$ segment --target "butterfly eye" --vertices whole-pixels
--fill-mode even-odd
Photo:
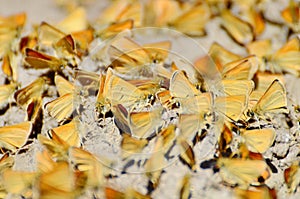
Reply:
[[[174,104],[174,108],[180,108],[181,106],[180,102],[176,101]]]
[[[156,64],[160,63],[159,62],[159,60],[157,59],[153,59],[153,63]]]
[[[254,112],[253,112],[250,110],[247,111],[247,116],[250,117],[254,117]]]

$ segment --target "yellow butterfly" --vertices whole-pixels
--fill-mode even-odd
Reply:
[[[293,74],[298,77],[300,68],[299,64],[300,62],[299,58],[300,56],[300,39],[296,37],[291,39],[284,45],[280,49],[275,52],[273,52],[270,40],[255,41],[255,42],[248,44],[247,48],[249,53],[257,55],[259,58],[260,66],[260,70],[263,71],[267,70],[273,73],[284,73],[282,72]]]
[[[57,162],[56,162],[52,159],[51,155],[48,150],[44,150],[41,152],[37,152],[36,158],[37,160],[37,172],[40,173],[46,173],[52,171],[57,166]]]
[[[197,96],[193,98],[188,99],[182,103],[182,114],[179,115],[179,122],[178,126],[180,130],[180,135],[186,139],[190,141],[192,141],[197,133],[199,131],[206,128],[206,124],[210,124],[212,122],[213,116],[213,99],[211,93],[204,93],[201,95]]]
[[[276,79],[272,83],[265,92],[251,109],[250,112],[248,110],[248,114],[253,115],[253,112],[254,113],[261,117],[266,117],[271,116],[268,114],[283,113],[288,113],[287,107],[287,103],[286,94],[285,88],[280,81]]]
[[[185,164],[192,170],[195,171],[196,169],[196,164],[195,155],[193,150],[190,144],[186,141],[184,137],[179,136],[176,141],[180,148],[181,153],[180,154],[180,158],[183,162]]]
[[[108,167],[112,164],[109,160],[102,158],[101,159],[98,157],[89,152],[79,148],[75,147],[70,147],[69,152],[70,160],[75,168],[79,171],[85,173],[87,178],[85,186],[89,187],[90,188],[98,188],[104,185],[104,179],[105,175],[107,175],[110,168]]]
[[[146,139],[139,139],[132,137],[132,136],[125,133],[122,136],[121,149],[122,147],[122,158],[125,159],[131,156],[139,153],[143,151],[144,147],[146,147],[148,143],[148,140]]]
[[[8,126],[4,126],[0,128],[0,148],[3,148],[11,151],[14,152],[18,149],[25,145],[32,130],[32,123],[30,122],[24,122],[17,124]]]
[[[112,75],[109,79],[108,85],[107,87],[108,91],[106,94],[106,98],[108,99],[112,106],[119,104],[121,104],[126,108],[132,109],[137,108],[141,108],[150,105],[153,100],[154,96],[150,93],[147,91],[143,91],[119,77],[115,75]]]
[[[6,153],[1,157],[0,162],[0,173],[2,174],[5,170],[10,169],[13,167],[14,163],[15,162],[13,157],[8,155],[10,154],[8,153]],[[4,180],[2,175],[0,175],[1,182],[0,183],[0,198],[6,198],[7,194],[8,194],[6,189],[5,188],[5,183],[2,181]]]
[[[225,79],[220,82],[221,85],[217,87],[221,88],[220,89],[219,91],[222,95],[224,91],[224,94],[228,96],[240,95],[244,95],[248,97],[253,92],[254,88],[254,82],[251,80],[230,80]]]
[[[136,112],[132,112],[128,113],[126,109],[120,104],[118,105],[113,107],[112,111],[114,115],[114,119],[116,124],[119,128],[121,130],[125,133],[129,133],[132,136],[139,139],[144,139],[150,137],[152,137],[154,133],[158,133],[158,129],[163,125],[163,120],[162,122],[161,116],[163,112],[163,108],[160,107],[156,109],[150,111]]]
[[[66,48],[67,47],[71,45],[72,49],[68,51],[73,53],[70,54],[75,54],[79,56],[80,57],[81,56],[80,51],[83,55],[87,49],[89,45],[93,39],[93,30],[89,29],[85,29],[77,32],[69,32],[69,34],[65,34],[67,33],[61,31],[53,26],[45,22],[42,22],[39,27],[38,36],[38,38],[39,48],[42,49],[46,48],[47,50],[52,49],[52,47],[56,48],[61,46]],[[59,44],[60,39],[62,41],[61,42],[67,39],[70,42],[63,44],[65,45]],[[75,48],[79,48],[78,49],[80,52],[75,51]]]
[[[97,98],[95,106],[96,106],[96,110],[100,113],[104,115],[110,110],[111,106],[110,102],[107,97],[108,97],[109,88],[109,84],[110,80],[113,75],[113,73],[111,69],[109,68],[107,71],[106,75],[101,74],[100,76],[98,93],[97,94]]]
[[[105,191],[104,189],[106,199],[139,199],[151,199],[151,196],[147,195],[144,195],[136,191],[131,188],[128,188],[125,192],[121,192],[111,188],[107,187],[105,187]]]
[[[286,183],[288,187],[289,192],[292,193],[296,191],[298,186],[300,182],[300,174],[299,165],[299,161],[294,161],[290,167],[286,169],[285,168],[284,174],[284,178]]]
[[[86,30],[88,27],[88,23],[86,14],[86,10],[82,7],[77,7],[77,8],[73,10],[70,14],[57,24],[56,25],[57,29],[68,34],[70,34],[73,32],[78,32],[84,30]]]
[[[17,82],[18,76],[18,65],[19,61],[17,55],[11,52],[10,52],[4,56],[2,62],[2,70],[3,72],[6,76],[10,82]]]
[[[6,153],[4,154],[3,154],[0,160],[0,173],[2,173],[5,169],[10,168],[14,165],[14,161],[15,162],[13,157],[8,154],[10,153]]]
[[[213,60],[217,66],[223,66],[228,63],[231,62],[241,59],[242,57],[239,55],[229,51],[225,48],[219,44],[215,42],[210,46],[210,48],[208,54]]]
[[[14,96],[16,101],[19,106],[26,108],[32,99],[37,99],[43,97],[43,93],[45,92],[47,88],[47,84],[49,80],[45,77],[40,77],[27,86],[15,92]]]
[[[14,94],[18,87],[18,84],[14,83],[11,83],[7,85],[1,85],[0,88],[0,110],[6,107],[7,105],[8,104],[13,102],[14,100]]]
[[[36,186],[37,191],[38,189],[39,198],[44,199],[56,198],[58,199],[71,198],[69,199],[78,197],[81,191],[80,186],[79,188],[78,182],[80,179],[80,172],[75,172],[71,170],[70,165],[66,162],[58,162],[54,169],[47,172],[41,174],[38,180]]]
[[[211,14],[210,15],[210,10],[207,4],[203,3],[199,3],[192,6],[187,10],[182,13],[173,20],[171,20],[168,24],[169,26],[174,28],[179,31],[184,33],[190,36],[201,36],[205,35],[205,26],[209,19]]]
[[[162,171],[167,164],[167,163],[164,156],[166,151],[164,150],[163,145],[164,144],[162,136],[158,136],[156,139],[155,145],[150,158],[147,160],[144,166],[146,174],[150,181],[153,186],[154,189],[158,186],[160,179]]]
[[[100,25],[104,25],[113,23],[118,22],[116,23],[125,21],[129,19],[133,20],[136,27],[140,27],[142,22],[142,6],[141,2],[134,0],[128,0],[124,1],[120,0],[116,0],[118,1],[115,1],[103,10],[97,20],[96,23]]]
[[[243,138],[246,145],[249,150],[250,151],[256,153],[263,153],[270,148],[270,147],[273,143],[275,139],[276,134],[274,129],[270,128],[271,129],[262,129],[246,130],[241,132],[242,138]]]
[[[162,126],[163,122],[161,118],[163,112],[163,108],[159,108],[155,109],[148,112],[131,112],[129,115],[129,124],[131,135],[138,138],[146,138],[150,136],[154,133],[159,133],[157,132],[160,126]]]
[[[255,10],[254,7],[250,7],[246,9],[241,14],[244,20],[248,22],[252,26],[254,35],[256,37],[260,35],[264,32],[265,28],[265,22],[261,13]]]
[[[290,0],[289,6],[285,8],[285,9],[281,11],[281,15],[283,19],[284,19],[286,24],[296,33],[300,31],[300,14],[299,1],[297,6],[297,2],[293,0]]]
[[[224,156],[228,157],[232,154],[227,155],[229,151],[231,154],[230,143],[232,142],[233,138],[233,134],[230,127],[226,123],[224,124],[218,139],[218,147],[217,152],[220,158],[221,157],[225,157]]]
[[[33,124],[35,128],[35,134],[38,134],[37,130],[37,126],[39,128],[41,128],[41,124],[39,123],[43,116],[42,107],[42,99],[41,97],[39,98],[32,98],[28,104],[27,108],[26,106],[26,111],[27,113],[25,119],[25,121],[31,121]]]
[[[218,112],[224,115],[229,119],[234,121],[238,121],[242,116],[248,106],[248,101],[247,96],[243,95],[237,95],[235,96],[231,95],[233,96],[217,97],[215,100],[215,107]]]
[[[282,83],[286,83],[285,82],[283,74],[275,74],[267,72],[257,72],[255,75],[254,80],[255,78],[255,91],[258,92],[263,92],[267,90],[268,88],[276,78],[277,79]]]
[[[152,27],[152,26],[156,27],[160,27],[167,26],[168,22],[174,20],[181,11],[180,5],[177,1],[169,0],[154,0],[146,2],[144,11],[143,24],[144,26],[148,26]]]
[[[250,42],[254,39],[253,31],[251,25],[237,17],[233,15],[230,11],[226,10],[223,10],[221,13],[222,21],[222,25],[229,34],[237,43],[242,44],[246,44]]]
[[[30,172],[16,171],[11,169],[7,169],[3,171],[2,176],[3,183],[4,187],[8,194],[9,193],[19,195],[25,197],[32,198],[34,193],[33,194],[32,187],[34,185],[36,181],[37,175],[35,172]]]
[[[81,127],[81,123],[78,117],[75,117],[72,121],[68,123],[52,129],[53,132],[61,139],[65,141],[68,145],[73,146],[79,147],[81,145],[80,132],[81,134],[83,130]]]
[[[55,71],[59,71],[64,67],[68,64],[67,63],[60,59],[53,56],[48,55],[44,53],[39,52],[29,48],[26,48],[25,51],[25,57],[24,59],[27,65],[35,69],[49,69]]]
[[[26,14],[24,13],[20,13],[6,17],[4,17],[0,16],[0,58],[1,58],[7,54],[10,50],[15,50],[16,46],[17,42],[16,44],[17,39],[20,35],[24,25],[26,21]]]
[[[53,44],[53,46],[56,52],[56,55],[61,59],[65,60],[65,61],[69,66],[76,67],[77,65],[76,57],[77,55],[76,45],[72,35],[66,35],[65,37],[61,38],[58,42]]]
[[[51,130],[51,138],[53,139],[50,139],[45,136],[39,133],[37,139],[38,137],[39,142],[43,144],[49,151],[52,157],[57,159],[58,160],[66,160],[68,159],[67,154],[68,154],[68,150],[70,147],[70,145],[58,136],[55,132]]]
[[[156,93],[156,95],[164,107],[171,108],[172,108],[172,106],[177,104],[179,106],[182,104],[188,105],[189,104],[184,102],[189,98],[192,98],[196,96],[201,94],[202,93],[198,90],[196,88],[189,80],[183,71],[178,70],[173,73],[173,74],[170,80],[170,82],[169,91],[160,91]]]
[[[221,70],[220,70],[222,77],[222,79],[226,79],[245,80],[251,80],[256,72],[258,68],[258,62],[256,56],[250,55],[250,56],[240,59],[230,62],[222,66]]]
[[[53,44],[58,42],[61,39],[66,36],[66,34],[55,27],[43,21],[39,26],[38,29],[38,40],[39,48],[48,48],[52,47]]]
[[[191,194],[191,182],[190,184],[191,175],[187,174],[183,177],[181,184],[180,194],[180,198],[182,199],[186,199],[190,198]]]
[[[267,186],[266,185],[262,185],[262,186],[253,187],[255,186],[248,187],[250,188],[246,190],[238,188],[236,188],[234,190],[235,196],[236,194],[237,199],[248,199],[252,198],[263,199],[275,199],[277,198],[276,194],[276,190],[274,189],[275,188],[271,189]]]
[[[270,71],[279,72],[285,72],[293,74],[297,76],[299,76],[300,66],[300,39],[297,37],[294,38],[289,40],[288,42],[272,55],[271,60],[271,66],[272,70]]]
[[[59,122],[63,122],[61,121],[65,120],[71,116],[74,110],[74,106],[76,95],[74,85],[62,77],[56,74],[55,78],[55,82],[58,92],[60,96],[54,100],[45,104],[45,107],[51,117],[53,117]]]
[[[111,38],[115,36],[119,33],[123,31],[132,29],[134,25],[134,21],[130,19],[123,21],[114,23],[108,26],[103,29],[96,31],[95,32],[96,37],[100,37],[103,41],[104,40]]]
[[[251,185],[259,185],[263,183],[270,175],[269,169],[267,164],[262,160],[255,160],[245,159],[247,160],[240,159],[236,159],[232,158],[232,159],[220,157],[217,161],[217,166],[220,170],[220,174],[223,180],[224,181],[230,185],[237,185],[242,188],[246,188],[250,186]]]
[[[118,37],[111,42],[108,48],[108,53],[112,62],[111,61],[111,66],[118,72],[122,74],[126,74],[132,76],[137,75],[148,76],[152,77],[155,72],[155,66],[163,63],[166,58],[168,57],[168,53],[171,47],[171,43],[169,41],[165,41],[154,43],[147,44],[143,45],[140,45],[129,38],[130,37]]]

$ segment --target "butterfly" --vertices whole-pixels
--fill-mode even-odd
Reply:
[[[78,7],[75,9],[67,16],[65,18],[55,25],[59,30],[68,34],[70,34],[74,32],[78,32],[84,30],[86,30],[88,27],[88,23],[86,14],[86,10],[82,7]]]
[[[220,157],[217,161],[217,166],[220,170],[220,174],[223,180],[224,181],[230,185],[238,185],[239,187],[246,188],[250,186],[251,185],[259,185],[270,176],[270,174],[268,166],[265,161],[261,160],[242,159],[232,158],[226,158]]]
[[[81,57],[83,53],[85,53],[86,52],[89,45],[93,39],[93,30],[89,29],[85,29],[77,32],[69,32],[67,33],[63,32],[57,28],[45,22],[42,22],[38,28],[38,39],[39,49],[45,49],[49,51],[53,50],[57,52],[55,53],[60,53],[60,57],[64,59],[64,55],[72,54],[74,58],[73,57],[74,60],[76,56]],[[61,48],[64,48],[68,50],[65,54],[62,52]]]
[[[75,147],[71,147],[69,150],[69,156],[74,168],[79,171],[84,173],[86,175],[87,179],[84,185],[90,188],[98,188],[104,185],[104,177],[109,174],[112,163],[111,161],[105,158],[96,156],[93,154],[87,151],[80,148]]]
[[[108,199],[119,199],[123,198],[125,199],[129,198],[140,199],[151,199],[151,196],[147,195],[144,195],[138,192],[131,188],[128,188],[125,192],[121,192],[111,188],[107,187],[106,186],[104,191],[105,193],[105,197]]]
[[[25,57],[24,59],[27,66],[27,67],[31,67],[35,69],[49,69],[53,71],[59,71],[67,65],[67,63],[62,60],[58,58],[29,48],[26,48],[25,51]]]
[[[232,52],[228,50],[218,43],[214,42],[210,47],[208,54],[212,59],[216,65],[218,68],[218,66],[222,66],[230,62],[232,62],[238,60],[242,58],[241,56]]]
[[[191,197],[191,185],[190,178],[191,180],[191,175],[187,174],[185,175],[184,176],[181,183],[180,196],[181,199],[187,199]]]
[[[222,25],[232,38],[238,43],[242,45],[242,44],[246,44],[250,42],[254,39],[253,31],[251,25],[245,21],[241,20],[241,19],[234,15],[229,11],[228,10],[224,10],[221,12],[222,24]]]
[[[281,11],[281,15],[287,25],[296,33],[300,31],[300,14],[299,3],[299,1],[297,6],[297,4],[294,0],[290,0],[290,1],[289,5],[285,9]]]
[[[32,122],[34,130],[34,136],[36,136],[40,131],[41,133],[42,123],[43,122],[40,122],[43,117],[42,102],[42,98],[40,97],[38,98],[32,98],[28,104],[26,108],[26,112],[27,112],[25,119],[25,121],[29,121]]]
[[[14,100],[14,94],[18,87],[18,85],[19,84],[11,82],[13,83],[11,83],[6,85],[0,85],[0,110],[6,107],[8,104],[13,102]]]
[[[11,151],[14,152],[18,151],[16,150],[24,146],[28,140],[29,135],[31,134],[32,128],[32,123],[30,122],[21,122],[23,123],[15,124],[13,125],[0,127],[0,147]]]
[[[3,57],[2,64],[2,70],[4,74],[5,74],[7,78],[11,83],[13,82],[17,82],[18,78],[18,64],[19,60],[16,54],[15,54],[11,52],[7,54]]]
[[[260,66],[260,70],[263,71],[267,70],[273,73],[289,73],[298,76],[299,74],[299,64],[300,50],[299,52],[300,46],[300,39],[296,37],[291,39],[278,50],[275,52],[273,52],[270,40],[256,41],[247,45],[248,52],[252,54],[256,54],[259,58]]]
[[[238,121],[243,115],[248,106],[248,101],[247,96],[243,95],[231,95],[233,96],[217,97],[215,100],[215,107],[218,113],[220,113],[226,116],[229,120]]]
[[[255,187],[253,186],[250,187],[246,190],[239,188],[235,188],[234,191],[235,194],[238,199],[252,198],[269,199],[275,199],[277,198],[276,194],[276,190],[274,188],[272,189],[265,185]]]
[[[25,197],[29,197],[27,198],[33,197],[34,192],[33,194],[32,188],[38,175],[34,172],[15,171],[10,168],[5,170],[4,170],[2,174],[2,178],[4,187],[7,193],[18,195]]]
[[[26,17],[27,17],[25,13],[19,13],[17,14],[5,17],[0,16],[0,47],[1,45],[0,52],[0,58],[2,58],[11,50],[15,51],[17,46],[16,42],[19,37],[24,26],[26,21]]]
[[[183,110],[182,108],[182,112],[179,116],[179,121],[178,126],[180,130],[180,135],[186,139],[190,141],[192,141],[194,138],[197,132],[201,130],[206,128],[206,124],[210,124],[212,122],[213,118],[213,99],[211,93],[202,93],[204,94],[185,100],[187,101],[183,101],[188,105],[182,104]]]
[[[195,155],[190,143],[184,139],[184,137],[179,136],[176,140],[177,143],[180,147],[180,152],[181,150],[180,156],[179,156],[183,163],[187,165],[191,170],[195,171],[196,169],[196,164]]]
[[[142,90],[138,88],[119,77],[115,75],[112,75],[109,79],[108,85],[107,86],[108,92],[106,93],[106,97],[109,101],[112,107],[113,106],[118,104],[122,104],[125,108],[132,109],[145,107],[149,105],[150,105],[154,98],[153,94],[152,94],[147,91]]]
[[[203,3],[192,5],[189,9],[185,10],[174,19],[168,22],[168,25],[173,28],[190,36],[201,36],[205,35],[205,26],[209,19],[211,14],[210,15],[210,10],[207,4]]]
[[[62,77],[56,74],[55,78],[55,82],[58,92],[60,96],[54,100],[47,103],[44,106],[48,112],[51,117],[55,118],[58,122],[62,122],[64,120],[68,119],[72,114],[74,110],[74,106],[75,100],[76,95],[74,85]]]
[[[261,13],[254,8],[254,6],[252,6],[242,11],[241,15],[241,19],[242,18],[250,24],[253,29],[253,33],[255,37],[259,36],[260,35],[264,32],[265,28],[265,22],[262,13]]]
[[[255,114],[259,116],[260,117],[269,117],[271,113],[272,114],[279,113],[288,113],[287,107],[287,103],[286,94],[285,88],[279,80],[275,79],[260,98],[258,100],[250,110],[249,109],[247,115],[251,115]]]
[[[46,77],[40,77],[38,78],[27,86],[15,92],[14,97],[17,104],[22,107],[26,108],[33,98],[34,99],[42,98],[44,93],[48,87],[48,85],[49,79]]]
[[[129,135],[125,133],[123,134],[122,135],[121,147],[122,149],[122,157],[123,159],[127,159],[128,157],[133,156],[136,154],[138,154],[143,151],[143,150],[148,144],[148,140],[146,139],[138,139]]]
[[[54,131],[50,130],[50,133],[48,133],[49,137],[51,137],[51,139],[41,134],[38,134],[37,139],[38,137],[39,142],[45,146],[48,150],[50,153],[52,158],[56,158],[58,160],[67,160],[68,158],[67,153],[68,155],[68,150],[70,147],[70,145],[58,136]]]
[[[171,43],[168,41],[164,41],[160,42],[141,45],[135,42],[128,37],[124,36],[124,37],[121,36],[114,39],[113,40],[108,48],[108,53],[110,57],[111,61],[111,67],[115,69],[118,73],[122,74],[126,74],[132,76],[136,75],[149,76],[153,76],[155,72],[156,65],[162,64],[167,57],[168,57],[168,53],[171,47]]]
[[[81,192],[80,181],[83,176],[80,172],[72,171],[69,164],[67,162],[61,161],[63,162],[57,162],[57,165],[51,170],[40,175],[36,185],[37,191],[38,189],[39,198],[43,198],[45,199],[52,198],[54,197],[58,199],[69,198],[75,198],[79,196]]]
[[[125,133],[129,133],[132,137],[140,139],[144,139],[150,137],[152,137],[154,133],[158,133],[159,128],[163,125],[163,120],[162,122],[161,116],[164,110],[161,107],[150,111],[136,112],[130,112],[128,113],[126,109],[120,104],[116,106],[114,106],[112,111],[114,115],[114,119],[117,126]]]
[[[110,80],[113,75],[113,71],[109,68],[107,71],[106,75],[100,74],[99,83],[99,87],[98,91],[97,96],[95,107],[98,112],[104,115],[110,110],[111,106],[110,101],[107,99],[109,90],[109,84]]]
[[[178,70],[173,73],[173,74],[170,80],[170,83],[169,90],[165,91],[160,91],[156,93],[156,95],[159,99],[163,106],[170,108],[175,104],[178,103],[178,105],[183,104],[189,105],[188,104],[183,102],[188,99],[196,96],[201,94],[202,93],[198,90],[196,88],[189,80],[183,71]]]
[[[263,153],[270,148],[270,147],[273,143],[275,139],[276,134],[274,129],[270,128],[266,129],[265,127],[265,129],[261,129],[247,130],[241,132],[241,135],[249,151],[256,153]]]
[[[120,0],[116,0],[118,1],[115,1],[107,7],[102,11],[100,16],[97,19],[96,24],[103,25],[109,24],[117,22],[122,22],[130,19],[133,20],[136,27],[140,27],[142,24],[142,6],[141,2],[134,0],[128,0],[124,1]]]
[[[145,3],[145,7],[143,20],[143,24],[144,26],[163,27],[168,25],[168,22],[170,22],[176,18],[182,11],[180,7],[180,5],[177,1],[167,0],[153,0]],[[174,13],[178,13],[175,16]]]
[[[146,176],[148,177],[151,184],[154,189],[158,186],[163,169],[167,166],[167,163],[164,156],[166,151],[164,150],[163,145],[163,137],[159,136],[155,139],[155,145],[150,157],[146,162],[144,166]]]
[[[115,36],[121,32],[123,31],[132,29],[134,26],[134,21],[131,19],[130,19],[123,21],[114,23],[106,27],[99,30],[96,30],[95,33],[96,37],[100,37],[103,41],[104,40],[111,38]]]
[[[300,183],[299,161],[294,161],[290,167],[284,170],[284,179],[287,185],[288,189],[290,193],[295,192]]]
[[[78,117],[74,117],[72,121],[68,123],[51,129],[52,131],[53,132],[68,144],[68,145],[73,146],[79,147],[81,144],[80,134],[81,134],[83,130],[81,127],[81,123]]]

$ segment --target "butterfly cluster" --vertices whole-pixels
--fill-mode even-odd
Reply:
[[[235,198],[276,198],[284,189],[287,195],[296,192],[300,183],[299,157],[299,123],[297,102],[289,99],[294,94],[287,92],[287,77],[299,78],[300,74],[300,46],[299,29],[300,25],[299,4],[292,0],[280,12],[281,21],[277,21],[264,14],[268,1],[244,0],[233,1],[195,0],[188,1],[172,0],[149,0],[144,2],[135,0],[113,0],[100,14],[93,24],[87,20],[85,5],[82,1],[69,1],[57,0],[58,4],[69,11],[69,16],[57,23],[42,22],[33,26],[30,33],[24,31],[26,13],[0,17],[0,57],[2,67],[0,93],[0,118],[13,117],[13,110],[18,110],[22,118],[21,122],[1,121],[0,134],[0,198],[101,198],[116,199],[179,198],[210,198],[209,193],[199,195],[197,182],[205,172],[209,171],[208,185],[200,187],[201,191],[214,188],[229,191]],[[213,20],[218,20],[227,37],[241,47],[244,52],[238,55],[218,42],[213,42],[205,55],[199,53],[197,60],[184,60],[174,52],[175,41],[167,38],[149,42],[146,35],[142,41],[138,39],[136,29],[148,35],[147,27],[157,27],[157,35],[168,28],[195,38],[205,37],[210,34],[206,26]],[[89,148],[88,143],[100,135],[107,136],[104,141],[118,152],[111,156]],[[272,38],[264,35],[269,24],[286,29],[284,42],[277,48]],[[28,153],[34,149],[34,167],[29,171],[15,169],[18,155]],[[280,157],[275,150],[283,143],[298,149],[286,162],[288,152]],[[158,192],[168,183],[173,183],[172,191],[161,197]],[[126,178],[131,178],[140,173],[139,180],[126,183]],[[282,184],[274,184],[272,178],[280,175]],[[120,179],[125,182],[125,187],[117,184]],[[206,154],[199,156],[204,147]]]

